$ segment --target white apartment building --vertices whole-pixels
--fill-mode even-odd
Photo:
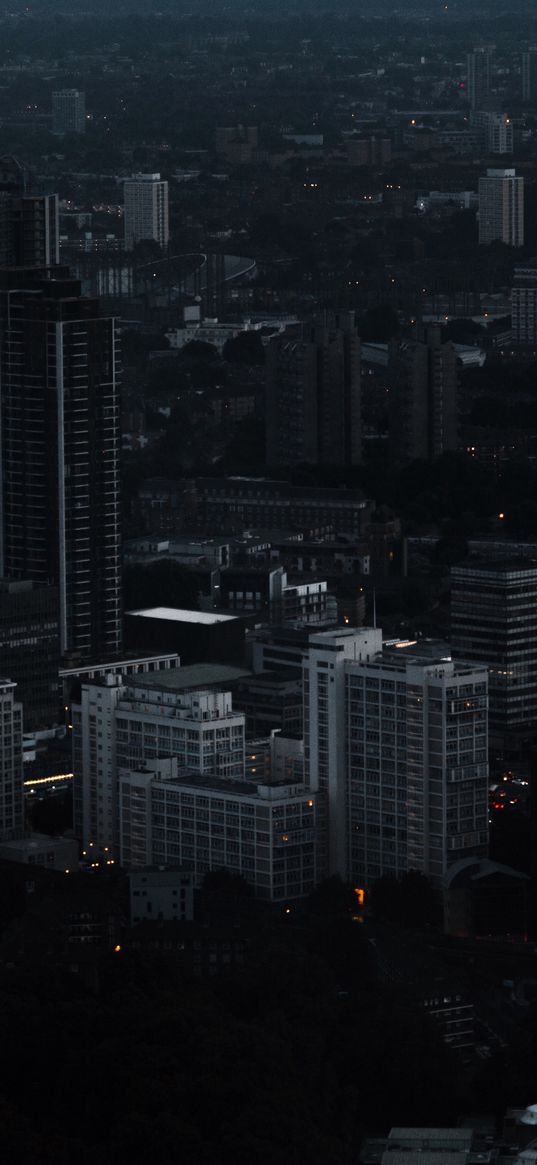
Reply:
[[[316,798],[300,784],[256,785],[242,781],[220,781],[182,771],[174,758],[153,760],[137,770],[122,769],[120,773],[120,845],[121,865],[134,869],[149,865],[183,865],[194,873],[198,885],[208,870],[222,868],[241,875],[250,883],[257,897],[271,901],[286,901],[308,895],[316,884]]]
[[[495,241],[500,241],[511,247],[519,247],[524,245],[524,178],[516,176],[515,169],[487,169],[487,175],[479,179],[479,245],[487,245]]]
[[[24,830],[24,802],[22,724],[23,709],[21,704],[15,700],[16,684],[8,679],[0,679],[0,841],[11,841],[22,837]]]
[[[137,243],[146,240],[154,240],[164,251],[167,247],[169,239],[169,214],[168,181],[161,180],[160,173],[138,174],[124,182],[124,229],[125,249],[130,252]]]
[[[340,875],[365,888],[383,874],[399,875],[416,868],[439,884],[450,866],[462,857],[486,854],[488,835],[487,669],[478,665],[468,666],[449,659],[420,657],[413,650],[395,649],[382,651],[381,631],[366,629],[353,633],[327,632],[312,640],[304,672],[306,782],[310,788],[327,791],[326,851],[319,854],[321,871]]]
[[[102,850],[106,848],[117,857],[119,853],[118,767],[133,768],[159,757],[177,757],[179,766],[215,779],[243,780],[245,763],[244,714],[233,712],[231,694],[223,691],[181,690],[179,672],[177,688],[167,686],[161,675],[126,678],[109,674],[100,681],[82,685],[80,704],[73,705],[73,751],[75,831],[86,849],[91,845]]]
[[[346,724],[345,691],[346,671],[347,663],[362,662],[382,652],[382,631],[371,628],[357,631],[353,629],[321,632],[310,637],[303,668],[304,704],[304,756],[306,785],[313,791],[322,795],[319,817],[319,865],[320,877],[337,874],[346,879],[348,870],[347,763],[345,748]]]

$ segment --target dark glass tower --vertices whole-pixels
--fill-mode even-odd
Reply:
[[[79,286],[61,266],[46,270],[0,270],[0,369],[2,508],[0,543],[0,576],[55,584],[58,588],[60,651],[85,658],[113,654],[121,649],[120,476],[120,442],[117,328],[113,319],[101,317],[98,299],[82,298]]]

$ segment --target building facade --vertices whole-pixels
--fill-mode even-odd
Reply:
[[[487,169],[487,175],[479,179],[479,245],[486,245],[498,241],[512,247],[524,246],[524,178],[516,175],[515,169]]]
[[[106,847],[117,857],[119,848],[118,768],[132,769],[158,758],[175,757],[179,766],[208,778],[243,780],[245,767],[244,716],[233,711],[230,692],[174,689],[172,681],[167,686],[161,674],[128,678],[117,675],[107,675],[99,682],[82,684],[80,703],[73,705],[74,830],[87,851],[90,845],[102,850]]]
[[[537,96],[537,50],[534,46],[527,51],[522,53],[521,62],[521,76],[522,100],[526,102],[534,102]]]
[[[25,732],[46,728],[59,722],[61,697],[59,674],[60,655],[58,609],[58,592],[56,587],[25,581],[0,580],[0,657],[3,669],[17,685],[17,695],[23,706]]]
[[[257,785],[241,781],[212,781],[207,777],[181,773],[176,763],[156,760],[142,770],[122,770],[120,776],[120,848],[122,865],[132,869],[151,863],[162,865],[184,864],[192,871],[198,885],[209,870],[222,868],[245,878],[258,898],[277,902],[293,900],[309,894],[316,884],[316,799],[300,784]]]
[[[85,92],[75,89],[63,89],[52,93],[52,132],[60,137],[68,134],[80,134],[85,132],[86,126],[86,111]]]
[[[477,48],[472,52],[467,54],[467,99],[472,110],[479,110],[485,108],[490,97],[491,83],[491,52],[486,48]]]
[[[391,341],[388,360],[390,379],[389,414],[390,441],[395,457],[403,459],[432,459],[458,447],[458,381],[456,349],[452,343],[442,343],[441,328],[429,327],[421,339],[409,342]]]
[[[353,311],[334,315],[310,328],[304,327],[302,337],[282,336],[269,343],[268,357],[266,411],[267,433],[267,461],[268,465],[291,466],[301,463],[325,465],[352,465],[360,463],[362,455],[360,346]]]
[[[382,650],[382,633],[372,628],[355,632],[328,632],[312,639],[304,670],[304,727],[306,783],[310,789],[324,792],[327,818],[320,823],[319,866],[324,873],[337,874],[366,889],[381,875],[399,876],[411,869],[420,871],[440,886],[449,867],[463,856],[486,854],[488,827],[487,669],[438,658],[432,661],[402,649]]]
[[[132,251],[138,242],[153,240],[164,252],[167,248],[169,237],[168,182],[161,179],[160,173],[135,175],[124,182],[124,228],[125,250]]]
[[[451,637],[453,657],[488,666],[489,682],[489,727],[491,742],[501,746],[516,745],[532,736],[537,728],[537,563],[524,559],[485,560],[454,566],[451,573]]]
[[[16,840],[24,835],[24,806],[22,724],[22,706],[15,698],[16,684],[7,679],[0,679],[0,710],[1,716],[0,739],[0,841],[5,842]]]
[[[80,285],[59,268],[53,272],[7,270],[1,273],[0,294],[1,443],[3,522],[0,537],[0,576],[43,583],[51,581],[58,587],[60,650],[84,656],[113,654],[121,650],[121,629],[119,349],[115,320],[101,317],[98,301],[80,296]]]
[[[511,290],[511,305],[512,339],[517,346],[533,346],[537,344],[537,257],[515,268],[513,286]]]

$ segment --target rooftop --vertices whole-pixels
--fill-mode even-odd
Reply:
[[[226,615],[179,608],[159,607],[127,611],[126,615],[183,623],[198,624],[208,626],[236,620],[236,616]]]
[[[250,677],[252,673],[247,669],[230,665],[217,663],[198,663],[174,669],[138,675],[128,679],[130,686],[134,683],[138,686],[151,687],[175,691],[186,691],[190,689],[206,689],[212,687],[224,689],[237,680]]]

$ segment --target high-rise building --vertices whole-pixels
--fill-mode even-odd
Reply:
[[[454,566],[451,573],[451,609],[452,651],[455,658],[488,666],[489,675],[489,729],[491,741],[499,747],[515,747],[535,734],[537,727],[537,563],[527,559],[485,560]]]
[[[154,240],[163,251],[167,248],[169,237],[168,182],[161,179],[160,173],[135,175],[124,182],[124,229],[125,247],[127,251],[133,250],[137,243],[148,240]]]
[[[53,583],[58,587],[60,650],[85,657],[118,653],[121,646],[120,472],[119,357],[115,320],[101,317],[98,301],[80,296],[80,286],[61,268],[45,271],[3,270],[0,274],[0,376],[2,491],[2,522],[0,534],[0,577]]]
[[[471,113],[470,121],[471,127],[479,133],[481,148],[491,154],[512,154],[514,150],[514,123],[512,118],[506,114],[480,110],[476,110]]]
[[[513,343],[519,346],[537,346],[537,257],[515,268],[513,286],[511,290],[511,305],[512,337]]]
[[[491,80],[491,54],[488,48],[477,48],[472,52],[467,54],[467,98],[471,109],[481,109],[486,108],[486,104],[490,96]]]
[[[0,157],[0,266],[35,267],[50,266],[59,263],[59,222],[58,199],[56,194],[41,194],[31,189],[31,182],[29,172],[12,156]]]
[[[11,841],[22,837],[24,830],[24,804],[22,726],[22,706],[15,698],[16,683],[6,679],[0,679],[0,710],[2,725],[0,732],[0,841]]]
[[[59,722],[61,696],[59,674],[60,657],[58,615],[58,592],[56,587],[27,581],[0,580],[0,657],[3,669],[17,685],[17,695],[23,706],[25,732],[49,727]]]
[[[327,316],[324,322],[303,329],[302,336],[277,338],[269,345],[266,406],[267,436],[267,462],[272,465],[291,466],[301,463],[324,465],[359,465],[362,456],[360,346],[353,312],[343,312]]]
[[[408,342],[392,341],[389,351],[390,387],[389,408],[390,437],[394,455],[404,459],[432,459],[458,447],[458,379],[456,350],[452,343],[442,343],[441,328],[431,327],[424,332],[423,338]]]
[[[521,68],[522,100],[526,102],[534,102],[537,97],[537,48],[531,47],[529,50],[522,53]]]
[[[63,89],[52,93],[52,132],[60,137],[70,133],[77,134],[85,133],[86,127],[86,113],[85,92],[75,89]]]
[[[402,648],[382,649],[381,632],[369,628],[354,632],[329,631],[313,638],[304,668],[305,773],[308,786],[325,792],[327,821],[320,845],[320,871],[339,874],[365,888],[384,873],[399,876],[412,868],[426,874],[440,886],[448,868],[462,857],[486,854],[488,833],[487,674],[485,667],[453,663],[439,652],[437,658]]]
[[[166,672],[129,678],[119,675],[106,675],[103,680],[82,684],[80,703],[73,705],[73,760],[75,777],[74,800],[75,831],[86,849],[91,845],[102,849],[106,847],[117,856],[119,851],[119,804],[118,769],[122,768],[131,770],[148,761],[171,756],[177,757],[180,766],[208,778],[236,781],[243,780],[245,768],[244,715],[233,711],[230,692],[182,688],[181,668],[176,672]]]
[[[524,178],[516,175],[515,169],[487,169],[487,175],[479,178],[479,245],[487,245],[496,241],[500,241],[511,247],[519,247],[524,245]]]

